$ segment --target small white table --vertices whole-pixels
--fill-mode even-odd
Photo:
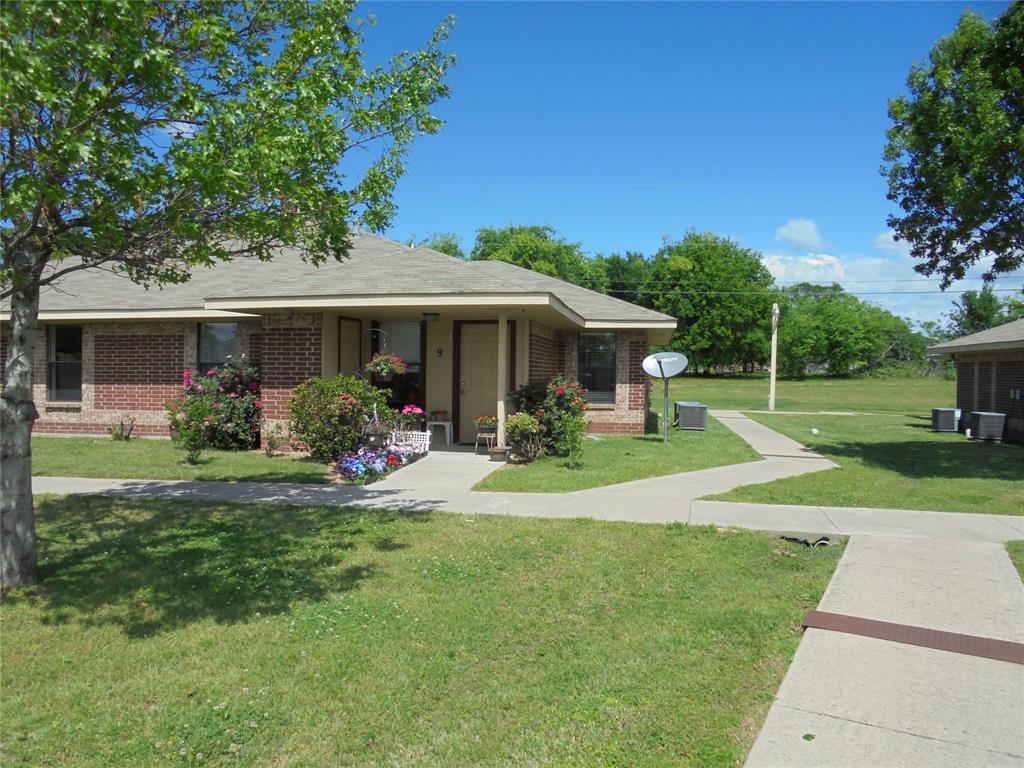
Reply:
[[[453,421],[427,421],[427,432],[432,432],[434,427],[439,426],[443,427],[445,431],[446,442],[446,446],[451,445],[453,426]]]

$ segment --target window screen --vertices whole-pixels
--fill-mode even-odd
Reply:
[[[237,333],[237,323],[204,323],[199,326],[199,369],[203,374],[212,367],[222,364],[235,353]]]
[[[48,342],[48,397],[49,401],[72,402],[81,402],[82,372],[82,326],[60,326],[50,326]]]
[[[602,404],[615,404],[616,358],[616,333],[580,333],[579,337],[578,356],[578,372],[580,383],[587,391],[586,395],[588,402]]]

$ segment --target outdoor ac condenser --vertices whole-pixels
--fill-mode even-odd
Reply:
[[[675,401],[675,426],[679,429],[695,431],[705,431],[707,428],[707,406],[697,402],[685,401]]]
[[[971,431],[971,436],[976,439],[998,441],[1002,440],[1005,422],[1005,414],[992,412],[969,412],[968,421]]]
[[[957,431],[960,417],[960,409],[954,408],[932,408],[932,430],[939,432],[953,432]]]

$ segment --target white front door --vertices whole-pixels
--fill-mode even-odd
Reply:
[[[496,323],[478,324],[466,324],[461,327],[459,407],[459,441],[464,442],[475,442],[475,418],[484,415],[497,416],[497,362],[498,328]]]

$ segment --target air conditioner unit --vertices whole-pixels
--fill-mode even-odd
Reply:
[[[968,416],[968,423],[971,430],[971,436],[976,439],[998,441],[1002,440],[1006,418],[1005,414],[992,412],[970,412]]]
[[[960,408],[932,408],[932,430],[939,432],[956,432],[961,415]]]
[[[675,425],[677,429],[696,431],[706,431],[707,427],[707,406],[698,402],[686,401],[675,401]]]

